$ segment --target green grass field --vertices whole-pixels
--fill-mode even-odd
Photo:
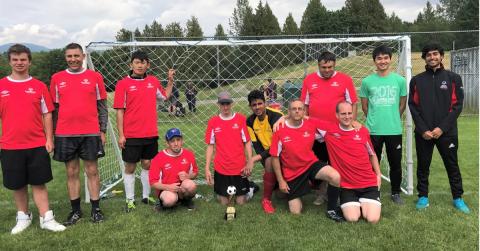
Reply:
[[[478,115],[459,119],[460,142],[459,155],[465,193],[464,198],[473,210],[469,216],[456,211],[451,204],[451,198],[447,177],[439,156],[435,153],[430,176],[430,206],[427,210],[419,212],[413,208],[417,196],[404,196],[407,205],[401,206],[393,205],[389,199],[389,184],[384,182],[382,188],[383,213],[380,223],[374,226],[361,222],[356,224],[332,222],[324,217],[325,205],[319,207],[312,205],[313,196],[304,197],[304,214],[300,216],[293,216],[288,213],[285,200],[273,199],[278,211],[273,215],[264,215],[260,205],[260,194],[256,195],[250,204],[237,208],[238,218],[232,222],[224,222],[223,217],[224,207],[213,201],[212,187],[200,186],[199,193],[205,197],[196,201],[197,210],[190,212],[181,207],[169,212],[153,213],[151,206],[138,205],[137,211],[127,214],[123,212],[123,194],[102,201],[101,205],[106,215],[106,222],[94,225],[86,218],[74,226],[61,233],[52,233],[40,229],[38,225],[38,213],[31,202],[30,207],[35,215],[33,225],[20,235],[12,236],[9,231],[15,223],[15,208],[10,191],[0,187],[0,250],[123,250],[127,249],[192,250],[318,250],[323,248],[341,250],[478,250],[478,187],[479,167]],[[63,221],[70,210],[65,181],[65,170],[62,163],[53,162],[54,179],[49,185],[51,207],[55,210],[58,219]],[[82,204],[84,213],[88,215],[90,208],[89,204]],[[118,186],[116,190],[123,190],[123,186]],[[140,189],[139,184],[136,191],[138,196]]]

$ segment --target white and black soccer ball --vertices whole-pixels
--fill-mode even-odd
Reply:
[[[231,195],[235,195],[236,193],[236,187],[234,186],[228,186],[227,189],[227,194]]]

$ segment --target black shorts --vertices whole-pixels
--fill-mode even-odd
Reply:
[[[240,175],[224,175],[219,173],[215,171],[214,174],[214,192],[219,195],[222,196],[228,197],[229,196],[227,192],[228,185],[229,186],[235,186],[236,188],[236,195],[239,196],[244,195],[249,192],[249,186],[250,188],[249,182],[247,178]]]
[[[150,160],[154,158],[158,152],[158,137],[153,138],[130,138],[126,139],[125,147],[122,151],[122,160],[128,163],[137,163],[142,159],[146,160]]]
[[[381,206],[380,197],[380,192],[377,186],[370,187],[357,189],[350,189],[342,188],[340,194],[340,204],[342,208],[348,206],[360,206],[360,203],[366,202],[373,203],[377,204]]]
[[[292,180],[287,182],[290,190],[287,196],[287,200],[292,200],[300,197],[310,192],[311,188],[310,182],[314,183],[316,174],[325,166],[328,164],[320,161],[317,161],[310,166],[304,173]]]
[[[101,157],[105,156],[104,148],[102,144],[100,136],[79,136],[77,137],[55,137],[54,142],[55,146],[53,158],[55,161],[66,162],[78,158],[85,160],[96,160]]]
[[[47,183],[53,179],[52,174],[50,158],[49,154],[43,146],[35,148],[15,150],[10,150],[2,149],[0,155],[3,177],[3,183],[6,188],[12,190],[17,190],[24,187],[28,184],[33,185],[41,185]]]

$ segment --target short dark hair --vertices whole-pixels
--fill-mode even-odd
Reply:
[[[444,56],[444,50],[439,44],[435,43],[431,43],[426,45],[425,45],[422,50],[422,59],[425,59],[428,52],[437,50],[440,54],[442,56]]]
[[[289,101],[288,109],[290,109],[293,102],[301,102],[302,104],[303,105],[304,105],[303,101],[299,98],[296,98]]]
[[[392,57],[392,49],[390,47],[383,45],[381,45],[377,47],[373,50],[372,57],[375,62],[376,57],[382,54],[384,55],[388,55],[391,59]]]
[[[83,54],[83,49],[81,45],[77,43],[69,43],[65,48],[65,50],[74,49],[79,49]]]
[[[341,101],[337,103],[336,106],[336,113],[339,113],[339,106],[342,104],[348,104],[352,106],[353,109],[353,107],[352,103],[351,103],[347,101]]]
[[[323,51],[325,52],[322,52],[318,58],[318,62],[322,61],[327,62],[331,61],[336,62],[336,58],[335,54],[332,54],[334,53],[327,51]]]
[[[143,51],[139,50],[138,50],[134,52],[133,52],[131,56],[131,62],[132,62],[136,59],[138,59],[143,62],[144,61],[149,62],[149,58],[147,53]]]
[[[265,98],[264,93],[259,90],[256,89],[256,90],[251,91],[248,95],[248,100],[249,104],[253,101],[259,99],[265,102]]]
[[[31,50],[26,46],[22,44],[15,44],[11,46],[10,46],[7,52],[7,57],[10,62],[11,54],[17,54],[26,53],[28,56],[29,61],[33,60],[32,59]]]

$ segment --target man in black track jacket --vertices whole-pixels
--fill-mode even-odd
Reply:
[[[463,191],[462,184],[462,179],[457,159],[458,139],[457,119],[462,110],[464,95],[462,81],[459,75],[448,70],[444,69],[442,62],[444,55],[444,50],[437,44],[428,44],[422,50],[422,57],[426,63],[426,70],[412,78],[410,82],[410,88],[408,104],[415,124],[415,131],[417,162],[417,187],[419,199],[416,205],[416,209],[423,209],[429,206],[428,193],[428,184],[429,168],[431,163],[434,145],[436,146],[442,158],[448,175],[454,206],[459,210],[465,213],[471,212],[462,198]]]

